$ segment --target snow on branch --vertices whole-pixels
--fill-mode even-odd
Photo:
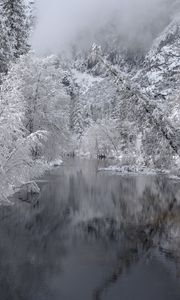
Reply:
[[[144,94],[140,90],[138,86],[131,82],[129,78],[125,77],[122,72],[113,66],[102,56],[100,48],[94,44],[93,46],[93,50],[95,54],[104,65],[112,76],[116,79],[115,82],[120,90],[120,92],[125,93],[125,97],[126,99],[130,98],[134,95],[136,105],[143,109],[149,120],[152,123],[159,129],[164,137],[168,142],[170,146],[175,153],[179,155],[179,144],[177,140],[177,131],[163,113],[159,107]]]

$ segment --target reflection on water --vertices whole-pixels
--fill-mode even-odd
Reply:
[[[161,176],[138,176],[124,177],[103,172],[98,172],[99,164],[109,164],[105,162],[72,159],[66,161],[62,167],[51,172],[40,185],[42,192],[39,199],[31,199],[30,203],[17,200],[14,206],[0,208],[0,299],[7,300],[90,300],[114,300],[118,299],[129,300],[135,299],[142,300],[180,300],[180,186],[180,182],[171,181]]]

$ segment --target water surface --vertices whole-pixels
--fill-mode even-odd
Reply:
[[[162,176],[120,176],[106,172],[98,172],[99,167],[108,166],[108,162],[69,159],[60,167],[46,174],[44,181],[40,183],[41,193],[40,197],[32,197],[25,199],[15,199],[15,206],[0,207],[0,299],[5,300],[101,300],[180,300],[180,294],[180,182],[171,180]]]

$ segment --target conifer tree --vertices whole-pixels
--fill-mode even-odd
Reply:
[[[7,32],[4,24],[2,18],[0,21],[0,73],[6,73],[7,71],[7,65],[11,55],[10,51],[10,47],[7,35]]]
[[[29,47],[28,42],[28,35],[29,37],[27,25],[26,6],[23,0],[0,0],[1,19],[3,20],[4,25],[6,29],[7,39],[8,39],[10,48],[9,51],[12,60],[13,60],[24,54],[28,51]]]
[[[83,122],[83,118],[82,113],[83,115],[83,110],[82,103],[81,103],[79,98],[77,97],[76,97],[73,102],[73,106],[71,118],[72,120],[72,128],[74,133],[78,135],[79,139],[82,135],[84,130]]]
[[[28,28],[29,32],[32,32],[34,29],[36,25],[37,19],[37,13],[36,9],[35,0],[30,0],[27,8],[28,14],[27,12],[28,24]]]

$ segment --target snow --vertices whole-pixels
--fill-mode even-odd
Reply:
[[[95,84],[100,82],[104,79],[100,77],[95,77],[87,73],[83,73],[73,68],[72,73],[74,77],[75,81],[80,88],[80,93],[85,94],[86,94],[89,89]]]
[[[63,163],[64,162],[60,159],[57,159],[50,162],[50,167],[58,167],[62,165]]]
[[[118,175],[124,176],[128,175],[135,176],[142,175],[153,176],[158,174],[159,175],[165,175],[169,174],[169,171],[166,170],[150,169],[146,167],[130,166],[126,165],[124,166],[110,166],[106,168],[99,168],[98,171],[101,172],[109,172],[114,173]]]
[[[100,157],[116,157],[122,165],[106,168],[99,171],[109,171],[124,175],[129,174],[167,174],[164,170],[154,168],[171,168],[180,166],[180,162],[176,162],[173,156],[178,153],[180,146],[179,132],[180,124],[179,88],[180,84],[180,17],[176,17],[154,41],[147,54],[139,64],[129,58],[125,50],[117,48],[114,44],[104,49],[94,44],[92,50],[79,53],[73,62],[66,61],[63,57],[38,57],[32,51],[21,57],[11,67],[2,79],[1,92],[0,145],[1,185],[6,187],[9,183],[9,189],[13,190],[9,182],[16,187],[29,180],[40,175],[42,170],[61,166],[63,162],[60,157],[67,153],[77,153],[81,155]],[[8,188],[3,188],[1,193],[6,196]],[[104,34],[106,44],[111,39]],[[29,190],[36,191],[36,186],[30,186]],[[53,160],[43,165],[43,160],[48,161]],[[110,52],[113,47],[116,54]],[[117,54],[119,63],[114,58]],[[38,158],[42,163],[38,164]],[[149,169],[144,166],[153,167]]]
[[[180,177],[176,175],[172,175],[174,174],[170,175],[169,174],[168,178],[174,180],[179,181],[180,179]]]
[[[145,167],[131,166],[122,166],[115,165],[105,168],[99,168],[98,171],[101,172],[108,172],[111,174],[115,174],[121,176],[142,176],[140,175],[147,176],[152,176],[161,175],[165,176],[169,179],[174,181],[178,181],[180,180],[180,176],[174,173],[178,173],[176,172],[173,173],[173,169],[172,171],[165,169],[154,169]]]
[[[180,17],[175,17],[172,21],[156,39],[153,44],[146,56],[142,69],[137,71],[134,77],[134,81],[141,82],[141,85],[144,91],[146,90],[149,95],[153,97],[158,96],[158,100],[161,96],[161,99],[167,99],[171,96],[178,91],[180,82],[179,71],[180,73],[180,51],[179,53],[180,45]]]

